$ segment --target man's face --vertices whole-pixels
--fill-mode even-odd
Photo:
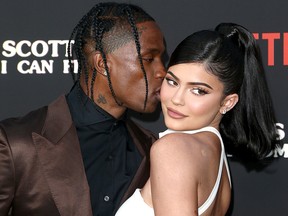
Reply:
[[[166,73],[166,71],[163,62],[163,57],[165,50],[164,39],[162,33],[156,23],[150,21],[137,24],[137,26],[139,33],[139,40],[141,48],[141,54],[144,67],[147,75],[148,85],[148,95],[146,107],[144,111],[144,104],[146,92],[146,86],[144,74],[141,68],[140,63],[135,44],[134,39],[117,49],[107,55],[107,59],[111,80],[112,86],[116,96],[116,100],[124,107],[131,109],[138,112],[153,112],[156,108],[159,101],[159,93],[162,81]]]

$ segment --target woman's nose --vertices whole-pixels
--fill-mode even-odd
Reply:
[[[178,89],[175,93],[171,99],[172,103],[177,106],[181,106],[179,105],[183,106],[185,104],[184,97],[184,92],[180,89]]]

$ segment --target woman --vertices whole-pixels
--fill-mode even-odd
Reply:
[[[143,215],[148,216],[156,215],[161,216],[225,215],[229,207],[231,194],[231,182],[222,137],[227,147],[233,151],[233,155],[247,159],[263,159],[274,149],[277,137],[274,115],[259,51],[252,34],[239,24],[223,23],[216,27],[215,31],[206,30],[197,32],[189,36],[181,42],[171,56],[168,72],[161,88],[161,100],[165,123],[169,129],[160,134],[160,138],[151,148],[151,167],[150,178],[142,189],[137,190],[118,210],[117,216]]]

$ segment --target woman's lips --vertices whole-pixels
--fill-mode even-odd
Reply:
[[[167,108],[167,113],[169,117],[176,119],[181,119],[187,117],[187,116],[171,108]]]

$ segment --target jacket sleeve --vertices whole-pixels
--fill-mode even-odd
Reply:
[[[14,167],[11,150],[4,130],[0,127],[0,216],[7,216],[11,207],[14,194],[15,176]]]

